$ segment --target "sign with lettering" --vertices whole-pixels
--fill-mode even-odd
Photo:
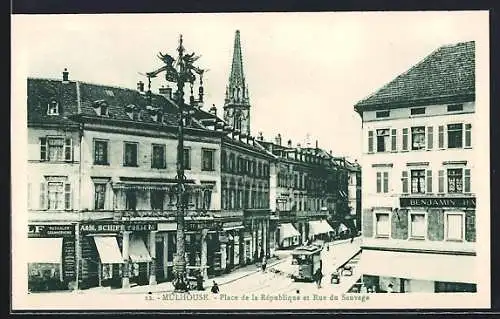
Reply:
[[[476,208],[476,199],[472,197],[417,197],[419,198],[411,197],[401,197],[400,200],[400,207],[420,207],[439,208],[443,207],[464,208]]]
[[[79,229],[81,233],[116,233],[124,231],[157,231],[157,223],[89,223],[87,224],[81,224]]]
[[[33,225],[28,225],[28,238],[48,238],[69,237],[74,237],[75,231],[74,225],[37,225],[31,224]]]
[[[189,221],[185,221],[185,230],[188,231],[193,231],[197,232],[206,229],[214,230],[218,231],[222,230],[222,223],[218,221],[212,220],[191,220]]]

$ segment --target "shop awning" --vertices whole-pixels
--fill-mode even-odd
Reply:
[[[123,258],[118,245],[116,237],[108,236],[95,236],[94,239],[99,255],[102,264],[116,264],[123,263]]]
[[[152,261],[152,260],[149,253],[143,240],[139,238],[133,238],[130,240],[129,249],[129,255],[132,262],[148,262]]]
[[[310,221],[309,224],[309,235],[315,235],[327,233],[334,231],[333,229],[326,221],[322,220],[323,221]]]
[[[63,238],[28,238],[28,263],[43,263],[60,264],[62,260],[62,248]]]
[[[428,253],[421,253],[399,252],[372,250],[364,249],[361,255],[361,259],[359,264],[360,274],[409,279],[450,282],[473,283],[477,283],[476,274],[478,271],[475,256],[452,255]]]
[[[300,236],[300,234],[291,223],[285,223],[280,225],[280,242],[287,238],[290,238]]]

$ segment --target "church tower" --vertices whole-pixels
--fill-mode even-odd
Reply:
[[[228,86],[226,88],[224,108],[224,121],[235,128],[240,130],[243,133],[250,134],[250,106],[248,88],[245,82],[243,67],[240,38],[240,33],[238,29],[235,35],[233,57]]]

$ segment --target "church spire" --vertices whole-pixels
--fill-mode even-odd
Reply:
[[[231,67],[231,72],[229,78],[229,82],[226,89],[224,108],[224,120],[231,126],[245,134],[250,134],[250,106],[248,88],[245,82],[240,39],[240,31],[237,29],[234,40],[233,57]]]

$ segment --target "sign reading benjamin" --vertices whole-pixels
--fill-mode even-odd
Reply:
[[[80,233],[103,233],[127,231],[153,231],[157,230],[157,223],[90,223],[86,224],[80,224]]]
[[[430,197],[409,198],[402,197],[400,200],[400,207],[425,207],[438,208],[443,207],[466,208],[476,208],[476,199],[469,197],[458,197],[428,198]]]
[[[39,237],[40,238],[47,238],[52,237],[56,238],[61,237],[70,237],[74,236],[74,225],[37,225],[31,224],[33,225],[28,225],[28,237],[33,238]]]

